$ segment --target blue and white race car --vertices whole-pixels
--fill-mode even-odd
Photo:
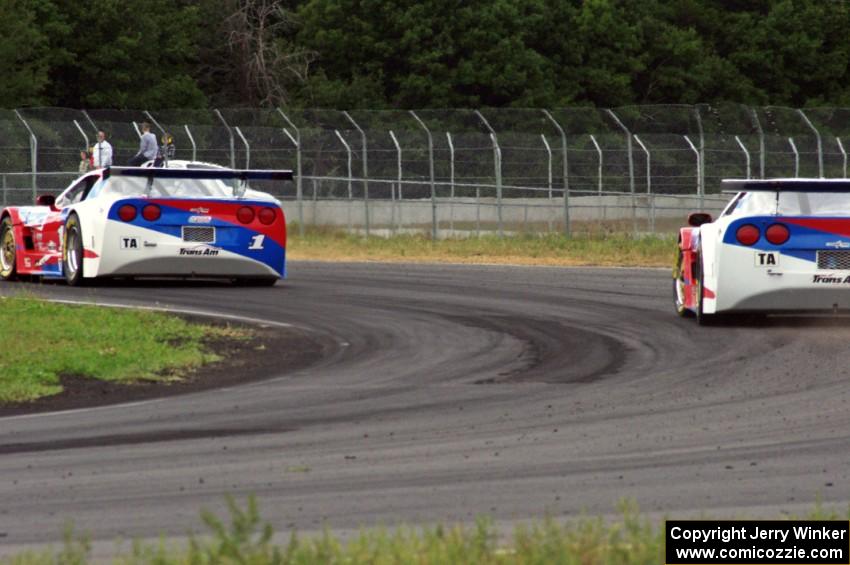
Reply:
[[[683,316],[696,316],[700,323],[707,323],[727,313],[782,313],[833,312],[850,309],[850,181],[819,179],[777,179],[773,180],[724,180],[723,190],[736,194],[715,221],[706,213],[693,213],[688,218],[689,227],[680,229],[678,259],[674,272],[674,301],[677,312]]]
[[[198,163],[172,161],[167,168],[151,167],[115,167],[97,170],[80,177],[57,197],[41,195],[34,206],[7,207],[0,212],[0,278],[8,280],[24,275],[64,279],[71,285],[79,285],[90,279],[104,277],[211,277],[232,279],[250,284],[272,285],[285,275],[286,227],[284,213],[279,201],[270,194],[250,189],[249,181],[280,181],[292,179],[292,172],[287,170],[236,170]]]

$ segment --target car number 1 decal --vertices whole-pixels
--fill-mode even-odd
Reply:
[[[259,234],[252,237],[250,244],[248,248],[250,250],[260,250],[264,249],[264,244],[265,234]]]
[[[755,267],[767,267],[778,266],[779,262],[779,253],[773,252],[755,251]]]

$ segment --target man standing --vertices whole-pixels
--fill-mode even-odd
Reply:
[[[106,135],[103,130],[99,130],[97,134],[98,141],[93,147],[92,152],[93,164],[95,168],[103,168],[111,166],[113,162],[113,149],[110,143],[106,139]]]
[[[150,125],[148,122],[144,122],[141,127],[143,134],[140,140],[140,148],[136,155],[130,160],[129,165],[132,166],[139,166],[147,161],[156,159],[158,151],[156,136],[150,132]]]

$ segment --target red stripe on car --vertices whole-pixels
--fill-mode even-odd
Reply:
[[[276,203],[252,202],[239,201],[229,202],[202,200],[177,200],[154,199],[150,201],[164,207],[171,207],[185,212],[211,216],[219,220],[231,223],[235,226],[245,228],[265,235],[285,249],[286,243],[285,221],[283,212]],[[264,207],[270,207],[280,212],[273,223],[269,225],[262,224],[256,217],[250,224],[239,223],[236,216],[238,209],[248,205],[257,212]],[[200,213],[199,209],[206,209],[204,213]]]
[[[819,231],[843,236],[850,237],[850,219],[810,218],[787,218],[781,218],[784,223],[796,225]]]

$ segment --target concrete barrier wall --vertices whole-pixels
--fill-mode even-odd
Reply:
[[[716,215],[725,205],[727,198],[708,197],[702,200],[698,197],[606,195],[572,197],[569,202],[570,222],[578,227],[584,224],[622,224],[625,231],[632,224],[641,231],[671,232],[684,223],[688,213],[702,209]],[[368,203],[369,224],[371,229],[430,230],[435,214],[438,229],[494,231],[499,227],[499,206],[496,198],[457,198],[453,200],[437,199],[435,210],[430,199],[396,201],[371,199]],[[505,230],[548,231],[562,231],[564,223],[564,201],[560,198],[512,198],[501,200],[501,222]],[[366,226],[366,202],[362,200],[304,200],[303,211],[305,225],[351,228],[360,231]],[[294,201],[284,201],[284,209],[289,223],[298,221],[298,204]]]

